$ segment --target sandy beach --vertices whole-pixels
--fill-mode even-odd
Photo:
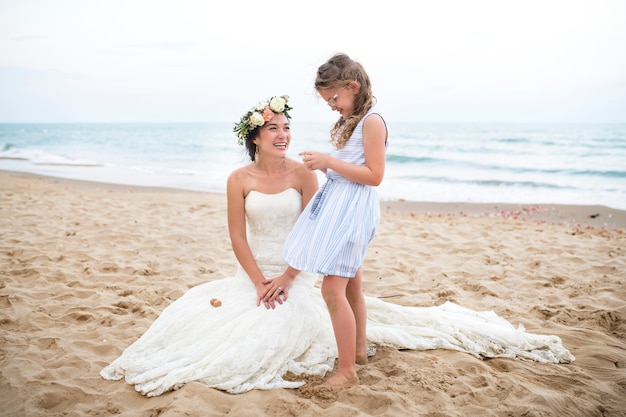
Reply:
[[[143,333],[164,308],[193,286],[234,274],[237,265],[228,239],[225,195],[169,189],[135,187],[77,181],[0,171],[0,341],[0,416],[424,416],[626,416],[626,212],[602,206],[527,205],[384,202],[379,233],[373,241],[363,269],[365,293],[402,305],[431,306],[450,301],[475,310],[490,310],[532,333],[558,335],[576,359],[573,363],[556,365],[508,359],[483,359],[451,350],[405,351],[381,347],[369,363],[358,368],[361,385],[334,394],[314,389],[320,378],[310,378],[304,388],[255,391],[234,395],[191,383],[176,391],[152,398],[143,397],[125,382],[103,380],[98,372]]]

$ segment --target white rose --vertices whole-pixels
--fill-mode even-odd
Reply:
[[[265,121],[262,114],[258,112],[253,112],[253,113],[250,117],[250,123],[253,127],[258,126],[262,126],[265,122]]]
[[[264,110],[267,105],[269,104],[266,102],[258,102],[260,103],[256,106],[255,110],[260,111]]]
[[[274,97],[270,102],[270,108],[273,112],[277,113],[281,113],[284,111],[285,105],[286,102],[284,98],[280,97]]]

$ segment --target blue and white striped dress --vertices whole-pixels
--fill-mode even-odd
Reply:
[[[287,239],[282,253],[286,262],[295,269],[326,275],[335,275],[353,278],[361,266],[369,244],[376,232],[380,219],[380,204],[376,187],[353,182],[331,170],[327,170],[326,181],[299,217]],[[356,165],[365,165],[365,157],[362,131],[364,120],[372,113],[371,109],[359,123],[344,148],[332,150],[331,155]]]

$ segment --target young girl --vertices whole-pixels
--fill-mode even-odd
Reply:
[[[355,364],[367,363],[366,346],[366,308],[361,286],[362,279],[360,270],[366,250],[378,227],[380,216],[380,204],[376,188],[384,177],[387,129],[383,118],[372,110],[376,100],[372,93],[370,79],[361,64],[342,53],[335,55],[318,68],[315,86],[317,92],[340,117],[331,130],[331,141],[334,149],[330,155],[312,151],[301,152],[304,164],[311,170],[318,169],[326,173],[327,180],[301,215],[288,237],[283,250],[283,255],[295,274],[301,270],[323,274],[322,293],[330,314],[338,350],[338,370],[325,384],[329,386],[346,387],[359,385]]]

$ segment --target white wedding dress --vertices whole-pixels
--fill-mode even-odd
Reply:
[[[297,375],[308,374],[323,375],[332,369],[337,355],[335,340],[328,312],[319,288],[315,286],[318,275],[300,272],[289,292],[289,299],[274,310],[256,306],[256,288],[240,267],[235,275],[194,287],[165,309],[146,332],[100,373],[103,378],[111,380],[124,379],[143,395],[156,396],[192,381],[232,393],[239,393],[254,389],[297,388],[305,382],[284,380],[282,376],[289,371]],[[554,363],[570,363],[574,358],[557,336],[529,334],[490,311],[476,312],[449,302],[437,307],[409,307],[397,305],[366,296],[368,319],[368,344],[418,350],[445,348],[469,353],[479,357],[503,357]],[[289,189],[278,194],[269,195],[251,191],[245,201],[249,243],[260,267],[268,279],[280,275],[286,266],[280,255],[284,241],[301,210],[301,196],[295,189]],[[222,305],[216,308],[210,303],[213,298],[220,300]]]

